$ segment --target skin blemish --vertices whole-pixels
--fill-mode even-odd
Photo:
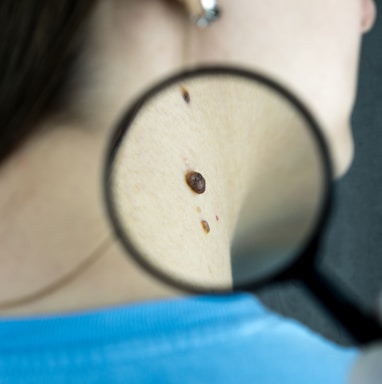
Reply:
[[[194,171],[190,171],[186,174],[185,178],[188,185],[195,193],[200,194],[204,193],[206,188],[206,182],[202,175],[199,173]]]
[[[208,222],[204,220],[202,220],[201,223],[202,227],[205,232],[205,233],[209,233],[210,232],[210,228]]]
[[[200,207],[196,207],[196,211],[199,213],[201,213],[201,208]]]
[[[217,222],[218,220],[219,222],[219,216],[217,215],[215,217]]]
[[[188,91],[184,86],[180,86],[181,91],[182,95],[183,98],[186,103],[189,104],[190,102],[190,95]]]

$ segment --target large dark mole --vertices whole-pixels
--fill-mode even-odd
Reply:
[[[199,173],[194,171],[190,171],[186,174],[185,178],[188,185],[195,193],[200,194],[204,193],[206,188],[206,182],[202,175]]]
[[[185,87],[181,86],[181,90],[184,101],[188,104],[190,103],[190,96],[188,91]]]
[[[202,220],[201,223],[203,230],[207,233],[211,232],[210,231],[210,228],[208,222],[204,220]]]

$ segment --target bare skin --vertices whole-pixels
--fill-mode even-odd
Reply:
[[[372,2],[353,0],[314,2],[307,8],[305,0],[291,0],[289,6],[301,9],[301,14],[285,16],[285,1],[221,1],[226,14],[212,28],[200,31],[191,26],[179,8],[168,2],[152,1],[102,2],[91,19],[89,42],[84,53],[83,68],[77,77],[85,81],[73,96],[70,106],[58,116],[51,116],[41,123],[42,130],[20,148],[0,169],[0,241],[1,247],[0,302],[5,303],[42,290],[74,270],[112,234],[104,212],[100,183],[105,147],[113,125],[125,106],[148,86],[186,65],[215,62],[236,63],[267,72],[292,88],[304,99],[320,120],[330,143],[338,175],[349,165],[352,149],[348,123],[353,101],[361,33],[371,27],[374,16]],[[3,306],[3,315],[67,311],[176,295],[180,293],[150,278],[125,256],[117,241],[111,241],[109,246],[75,279],[45,295],[15,306]],[[200,151],[206,151],[202,144]]]

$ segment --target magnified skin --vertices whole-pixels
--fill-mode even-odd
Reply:
[[[321,159],[310,126],[293,104],[279,93],[263,84],[234,76],[206,76],[183,80],[193,97],[192,107],[183,109],[178,82],[162,90],[147,101],[130,122],[117,150],[113,165],[112,176],[113,203],[118,214],[118,219],[130,244],[134,245],[136,253],[155,269],[178,281],[205,288],[232,288],[232,279],[252,278],[264,273],[265,269],[287,259],[311,231],[320,205],[323,179]],[[166,232],[159,236],[159,228],[166,228]],[[193,192],[188,194],[184,184]],[[218,225],[211,226],[212,221]]]

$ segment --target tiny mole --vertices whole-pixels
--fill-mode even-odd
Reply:
[[[198,172],[192,171],[188,171],[185,177],[185,178],[188,185],[195,193],[200,194],[204,193],[206,188],[206,182],[203,176]]]
[[[188,104],[190,103],[190,96],[188,90],[183,86],[181,86],[181,90],[184,101]]]
[[[210,231],[210,228],[208,222],[206,220],[202,220],[201,223],[203,230],[207,233],[211,232]]]

